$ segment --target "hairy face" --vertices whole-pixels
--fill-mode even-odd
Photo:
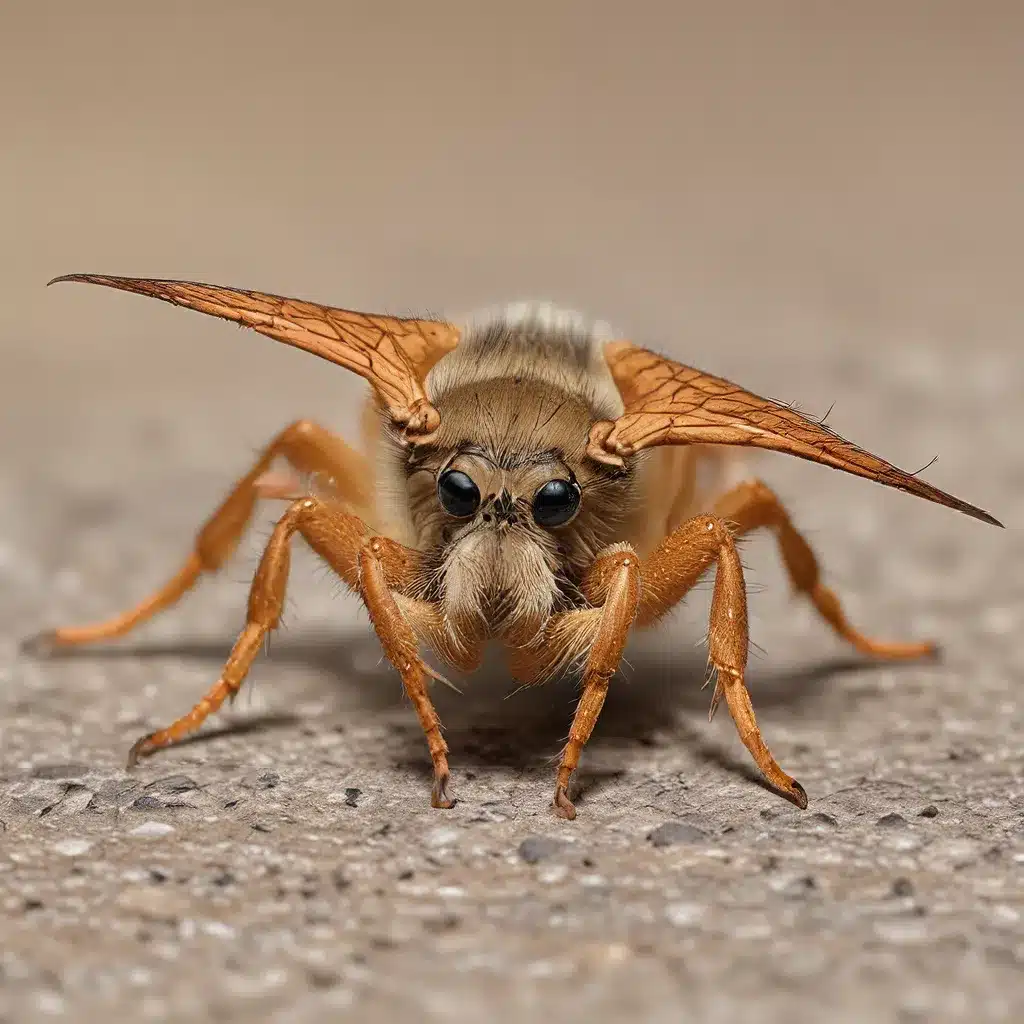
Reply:
[[[532,386],[517,390],[506,382],[489,382],[454,393],[447,402],[454,410],[441,418],[448,435],[407,465],[408,497],[420,547],[427,555],[428,572],[423,589],[443,604],[446,620],[455,636],[473,640],[499,635],[517,646],[538,637],[547,618],[561,607],[579,602],[575,585],[629,505],[629,475],[584,459],[584,447],[591,416],[590,409],[555,389]],[[459,411],[476,410],[476,415],[460,424]]]

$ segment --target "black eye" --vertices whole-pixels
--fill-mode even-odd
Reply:
[[[458,518],[465,518],[474,514],[480,503],[480,493],[478,487],[466,473],[456,470],[448,470],[441,475],[438,482],[438,497],[444,509],[451,515]]]
[[[538,489],[533,500],[533,516],[538,525],[545,527],[553,527],[561,525],[569,521],[577,511],[580,501],[580,492],[578,486],[569,481],[558,479],[548,482]]]

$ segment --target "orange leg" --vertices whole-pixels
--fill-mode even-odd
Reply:
[[[268,445],[248,473],[237,482],[228,496],[197,534],[194,549],[179,572],[165,585],[131,609],[106,621],[77,627],[65,627],[45,632],[29,640],[26,646],[40,650],[84,644],[119,637],[175,603],[196,584],[202,574],[220,569],[234,552],[261,496],[280,497],[273,485],[262,488],[260,481],[277,457],[284,457],[297,473],[321,475],[332,494],[361,512],[372,502],[370,471],[363,457],[335,435],[311,421],[303,420],[290,425]]]
[[[794,527],[787,512],[775,494],[761,481],[753,481],[741,484],[720,498],[714,508],[714,513],[732,525],[734,535],[739,536],[760,528],[769,528],[774,531],[785,567],[796,590],[808,596],[820,614],[838,634],[860,651],[879,658],[892,660],[913,659],[934,655],[937,649],[932,642],[908,643],[883,642],[868,638],[854,628],[847,619],[835,594],[821,583],[818,561],[808,543]]]
[[[445,790],[449,777],[446,744],[441,733],[439,719],[426,688],[430,673],[419,657],[417,638],[392,593],[408,586],[418,566],[418,554],[387,538],[374,535],[362,520],[318,498],[305,498],[294,502],[277,524],[263,554],[250,591],[247,620],[218,681],[191,711],[169,726],[143,737],[134,744],[129,756],[129,768],[140,758],[174,743],[195,730],[229,698],[237,694],[267,634],[278,626],[285,599],[292,537],[297,531],[352,589],[361,594],[386,656],[399,672],[426,736],[434,768],[432,806],[446,808],[454,805]]]
[[[640,564],[632,550],[623,545],[602,554],[583,580],[582,590],[594,608],[573,611],[554,617],[548,627],[543,645],[534,651],[512,652],[512,664],[518,678],[528,682],[589,651],[584,671],[582,693],[559,767],[553,804],[557,814],[572,820],[576,812],[567,795],[569,782],[602,708],[611,677],[617,669],[630,627],[651,625],[676,605],[717,561],[709,631],[709,659],[717,675],[713,707],[724,696],[741,739],[766,779],[797,807],[806,808],[808,798],[802,786],[779,767],[761,736],[744,680],[749,644],[745,583],[733,535],[722,520],[714,516],[700,516],[682,523]]]
[[[568,795],[569,781],[578,764],[583,748],[590,738],[605,701],[611,679],[617,670],[630,628],[636,612],[640,588],[640,567],[638,555],[627,547],[598,558],[583,580],[583,590],[590,603],[601,605],[601,613],[582,677],[582,690],[558,770],[553,805],[558,816],[571,820],[576,817],[576,810]]]

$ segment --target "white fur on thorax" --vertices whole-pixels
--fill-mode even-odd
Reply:
[[[555,331],[567,331],[588,335],[596,342],[605,342],[613,340],[617,337],[610,324],[602,320],[593,319],[578,311],[566,308],[549,300],[518,300],[509,304],[485,307],[460,317],[453,318],[453,322],[471,332],[480,330],[496,323],[505,323],[509,325],[532,324]]]

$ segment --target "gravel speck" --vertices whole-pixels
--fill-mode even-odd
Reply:
[[[901,828],[907,825],[906,819],[898,813],[892,812],[877,819],[876,826],[887,828]]]
[[[919,813],[919,817],[928,818],[935,818],[940,814],[939,810],[935,805],[931,804],[923,808]]]
[[[137,837],[150,838],[163,837],[175,831],[174,826],[163,822],[155,821],[147,821],[130,830],[129,835]]]
[[[557,854],[565,850],[568,844],[561,840],[546,836],[529,836],[520,843],[518,849],[518,856],[527,863],[534,864]]]
[[[688,902],[677,902],[668,905],[665,909],[665,916],[670,923],[677,927],[689,927],[699,922],[707,912],[707,907],[701,904]]]
[[[280,783],[281,779],[279,773],[272,771],[265,771],[267,772],[255,773],[245,777],[240,784],[243,788],[256,791],[272,789],[277,787]]]
[[[906,898],[911,897],[914,893],[914,888],[913,884],[908,878],[900,877],[893,881],[890,893],[894,898]]]
[[[71,838],[62,840],[54,844],[54,851],[63,856],[71,857],[82,856],[92,848],[93,844],[91,840]]]
[[[659,826],[647,835],[647,839],[654,847],[665,847],[682,843],[692,843],[704,841],[707,837],[705,833],[694,826],[687,823],[671,821]]]
[[[149,810],[162,809],[166,807],[165,802],[158,797],[152,794],[146,793],[136,799],[131,805],[132,808],[138,810]]]

